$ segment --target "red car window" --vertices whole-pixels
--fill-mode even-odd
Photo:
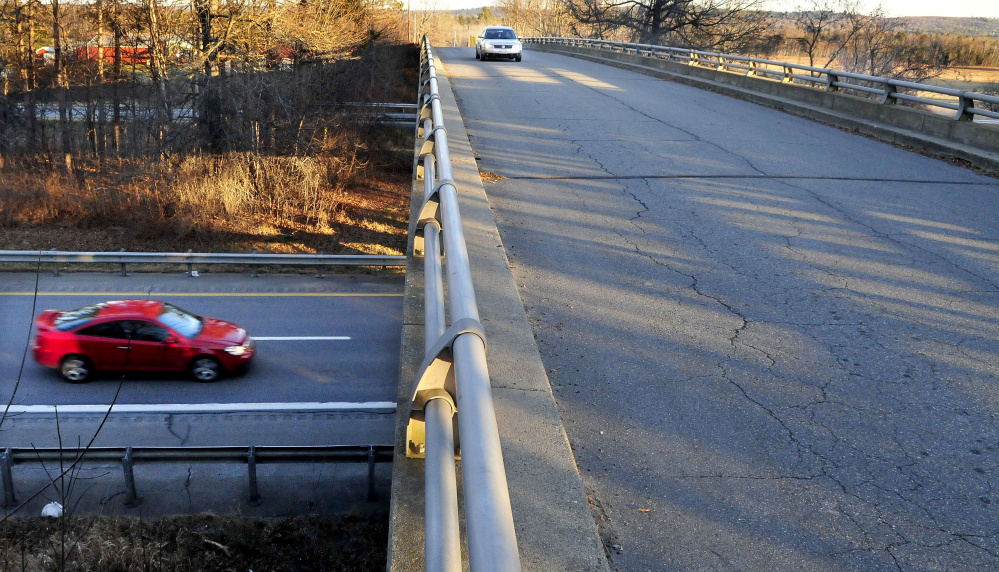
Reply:
[[[139,341],[162,342],[170,335],[168,331],[160,325],[146,321],[137,321],[130,321],[129,328],[132,333],[130,338]]]
[[[123,321],[110,321],[87,327],[79,331],[78,335],[118,339],[127,339],[130,329],[125,329]]]

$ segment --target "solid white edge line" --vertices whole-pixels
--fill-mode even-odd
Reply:
[[[396,402],[376,401],[374,402],[312,402],[290,403],[239,403],[217,404],[116,404],[112,407],[106,404],[102,405],[15,405],[10,407],[8,413],[12,414],[25,413],[53,413],[57,411],[61,414],[83,413],[100,414],[106,413],[110,407],[112,413],[136,414],[143,413],[231,413],[254,412],[327,412],[356,410],[393,412],[396,408]]]
[[[348,336],[306,336],[272,337],[249,336],[256,341],[304,341],[325,340],[348,341],[352,338]]]

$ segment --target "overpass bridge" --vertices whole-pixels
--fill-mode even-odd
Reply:
[[[980,172],[746,101],[632,71],[529,49],[521,62],[476,62],[473,49],[440,49],[447,80],[441,94],[482,319],[489,341],[490,368],[522,565],[525,570],[979,570],[999,567],[995,490],[999,444],[995,388],[999,375],[999,225],[996,221],[997,180]],[[423,569],[399,533],[420,519],[418,462],[396,458],[391,570]],[[404,329],[403,362],[420,347]],[[405,328],[416,328],[420,319],[409,314]]]
[[[996,220],[997,180],[977,171],[753,103],[805,108],[714,83],[709,87],[741,98],[663,80],[653,66],[619,55],[578,53],[619,67],[529,49],[522,63],[477,62],[471,49],[443,49],[439,98],[449,143],[453,181],[467,244],[463,249],[478,299],[477,327],[463,326],[457,336],[488,337],[488,372],[519,555],[491,569],[553,570],[982,570],[999,568],[995,499],[999,436],[995,390],[999,369],[999,229]],[[155,445],[194,444],[211,437],[266,433],[274,446],[334,437],[346,444],[371,431],[388,434],[392,372],[372,375],[348,386],[352,402],[332,402],[330,364],[305,347],[283,350],[318,361],[298,369],[300,404],[242,403],[220,424],[217,416],[199,417],[183,430],[158,395],[139,395],[117,442],[139,424],[156,425]],[[400,455],[413,443],[404,431],[428,331],[423,262],[409,257],[404,298],[392,504],[391,570],[422,570],[428,537],[423,534],[425,462]],[[393,316],[392,304],[373,304],[367,297],[399,297],[396,283],[306,285],[284,279],[253,287],[236,283],[184,285],[185,277],[158,278],[199,305],[235,289],[287,300],[343,300],[342,323],[384,350],[398,342],[371,318]],[[253,311],[247,302],[247,317],[277,330],[313,325],[314,305],[285,301],[290,325]],[[959,141],[964,162],[988,166],[995,157],[996,130],[985,127],[978,147]],[[867,120],[846,126],[932,150],[927,138]],[[94,276],[98,286],[52,284],[49,296],[81,296],[124,284]],[[27,286],[7,292],[9,308],[24,313]],[[414,187],[413,220],[424,222],[423,181]],[[469,488],[464,500],[476,505],[497,491]],[[295,426],[276,412],[291,405],[298,412]],[[369,449],[368,492],[374,487],[374,449]],[[462,470],[476,457],[465,440]],[[467,568],[470,547],[461,545],[459,557]],[[365,409],[365,428],[358,429],[358,406]],[[836,124],[843,116],[826,112],[822,120]],[[123,276],[131,259],[119,253]],[[281,474],[308,483],[314,476]],[[326,263],[321,256],[293,263]],[[17,362],[4,354],[0,367]]]

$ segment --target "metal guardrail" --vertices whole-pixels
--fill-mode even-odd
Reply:
[[[355,108],[360,111],[361,115],[383,125],[411,128],[415,125],[418,118],[419,108],[418,104],[390,103],[367,103],[347,102],[342,106]]]
[[[881,98],[881,104],[893,104],[899,101],[907,101],[933,107],[955,111],[954,120],[973,121],[977,116],[999,119],[999,97],[979,93],[856,73],[752,57],[672,47],[579,38],[541,37],[521,38],[524,43],[586,47],[636,54],[680,62],[693,66],[777,80],[783,83],[798,83],[827,91],[845,91]],[[991,104],[996,110],[979,107],[975,104]],[[941,96],[947,99],[917,95],[921,93]]]
[[[424,35],[421,60],[420,124],[416,132],[420,148],[417,164],[417,180],[423,180],[425,197],[416,228],[414,256],[424,256],[425,282],[425,355],[413,393],[406,442],[407,456],[425,458],[425,570],[433,572],[458,572],[462,569],[457,496],[453,418],[457,414],[460,448],[469,565],[472,572],[512,572],[521,570],[520,561],[485,354],[485,334],[479,320],[444,123],[433,49]],[[446,258],[449,326],[446,325],[442,262]]]
[[[138,506],[142,501],[137,489],[133,469],[136,463],[198,462],[203,463],[244,463],[248,466],[249,501],[252,506],[262,502],[257,485],[256,464],[272,463],[368,463],[368,500],[375,500],[374,469],[376,463],[392,462],[392,445],[360,445],[355,446],[291,446],[149,447],[98,447],[86,449],[48,448],[6,448],[0,455],[0,479],[4,490],[3,508],[13,508],[16,504],[13,471],[13,465],[31,463],[52,463],[69,464],[79,462],[120,462],[126,487],[125,505],[131,507]]]
[[[187,273],[195,277],[194,265],[249,265],[253,266],[278,265],[318,266],[320,277],[324,266],[405,266],[407,257],[399,255],[335,255],[313,254],[271,254],[251,253],[247,254],[193,253],[120,252],[21,251],[0,251],[0,263],[38,263],[55,264],[53,275],[59,276],[59,263],[77,264],[96,263],[120,264],[122,275],[127,275],[127,264],[172,264],[187,265]]]

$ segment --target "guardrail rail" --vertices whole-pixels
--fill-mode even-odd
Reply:
[[[844,91],[870,98],[880,98],[882,104],[888,105],[903,101],[924,105],[929,107],[954,111],[953,120],[970,121],[983,118],[999,119],[999,97],[985,94],[857,73],[759,58],[674,47],[579,38],[549,37],[525,37],[522,42],[543,45],[559,45],[600,49],[653,57],[716,70],[804,85],[827,91]],[[936,97],[929,97],[922,94],[931,94]]]
[[[174,447],[120,447],[56,448],[33,447],[25,448],[7,448],[0,452],[0,480],[3,486],[3,508],[14,508],[17,502],[12,468],[19,464],[37,463],[44,465],[48,463],[59,464],[120,462],[126,489],[124,506],[135,507],[141,503],[134,475],[134,465],[138,463],[245,463],[248,469],[249,503],[254,506],[262,500],[257,486],[256,465],[268,463],[368,463],[368,500],[375,500],[374,479],[375,463],[391,462],[393,447],[389,445],[341,445],[337,446],[196,446]]]
[[[194,265],[247,265],[255,268],[268,265],[315,266],[319,268],[318,274],[322,278],[322,268],[330,266],[367,266],[372,267],[405,266],[407,257],[399,255],[346,255],[296,254],[232,253],[196,253],[189,251],[185,253],[128,252],[123,250],[116,252],[90,252],[7,250],[0,252],[0,263],[22,263],[53,264],[53,275],[59,276],[59,264],[88,264],[99,263],[120,265],[122,276],[127,275],[127,264],[168,264],[187,265],[187,275],[196,276]]]
[[[469,566],[472,572],[516,572],[521,568],[486,359],[485,334],[479,320],[444,123],[433,48],[424,35],[421,53],[421,109],[417,135],[418,153],[416,177],[423,182],[425,198],[415,231],[413,256],[424,257],[425,283],[425,354],[412,395],[406,439],[406,456],[425,459],[425,570],[455,572],[462,570],[456,479],[456,453],[453,417],[457,415]],[[444,294],[444,270],[447,278],[447,309]],[[451,320],[447,326],[445,308]]]

